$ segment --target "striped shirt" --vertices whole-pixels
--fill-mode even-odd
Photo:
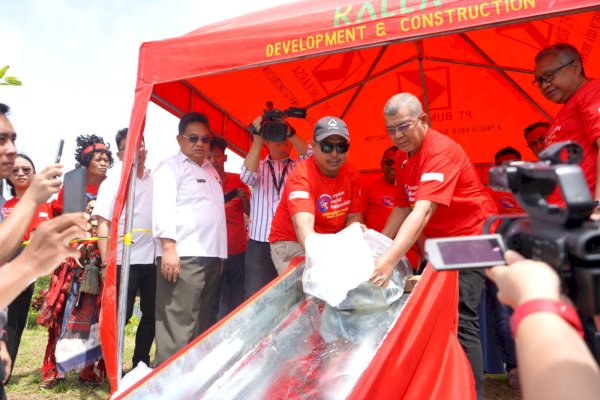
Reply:
[[[295,159],[271,160],[269,156],[260,162],[256,172],[248,171],[243,163],[240,178],[247,185],[252,188],[252,192],[250,206],[250,228],[249,237],[253,240],[263,242],[268,242],[272,220],[280,200],[283,190],[286,178],[299,162],[305,160],[313,153],[311,144],[309,144],[307,153]],[[276,189],[280,182],[279,190]],[[281,178],[285,170],[285,175]]]

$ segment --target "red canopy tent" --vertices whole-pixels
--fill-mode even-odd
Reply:
[[[225,137],[235,151],[242,154],[248,150],[251,139],[245,128],[265,107],[265,101],[273,101],[276,108],[305,107],[308,111],[307,120],[289,120],[303,137],[310,139],[314,122],[324,115],[341,116],[349,125],[352,146],[348,160],[363,171],[376,169],[382,151],[391,144],[384,130],[382,108],[388,98],[401,91],[413,92],[422,98],[434,128],[449,135],[464,147],[475,164],[491,163],[497,150],[508,145],[515,147],[527,157],[531,155],[522,136],[523,128],[533,122],[551,119],[559,108],[544,99],[536,88],[531,85],[533,58],[540,49],[555,42],[569,42],[581,50],[588,76],[600,76],[600,50],[595,43],[600,29],[600,8],[595,0],[499,0],[477,1],[455,0],[428,0],[330,1],[306,0],[207,26],[177,38],[142,44],[140,51],[138,77],[121,182],[116,209],[123,210],[135,148],[141,137],[148,102],[152,101],[177,116],[190,111],[200,111],[208,115],[213,133]],[[115,270],[116,242],[112,242],[108,276],[103,296],[102,343],[112,388],[116,388]]]

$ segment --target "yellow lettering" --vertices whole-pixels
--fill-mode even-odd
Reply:
[[[417,30],[421,28],[421,20],[418,18],[417,17],[413,17],[412,19],[411,17],[411,27],[413,30]]]
[[[453,23],[453,18],[452,14],[456,11],[455,9],[451,9],[449,10],[444,10],[444,14],[445,13],[448,15],[449,23]]]
[[[458,22],[460,22],[467,19],[466,14],[466,7],[458,7],[457,10]]]
[[[469,5],[468,7],[468,11],[469,19],[477,19],[479,15],[479,10],[477,6],[476,5],[474,6]]]
[[[340,18],[345,24],[350,24],[350,19],[349,21],[348,15],[350,12],[352,8],[351,4],[350,7],[349,5],[343,13],[340,8],[336,8],[336,10],[334,16],[334,27],[335,27],[339,26],[340,22]]]
[[[427,14],[423,14],[422,16],[422,20],[423,26],[425,28],[433,27],[433,14],[431,13]]]
[[[277,42],[275,45],[275,55],[281,55],[281,42]]]
[[[378,22],[375,27],[376,31],[376,36],[380,37],[388,35],[387,34],[385,30],[385,24],[382,22]]]
[[[376,20],[377,18],[375,11],[371,3],[372,2],[366,1],[363,5],[359,11],[356,21],[356,23],[362,22],[361,21],[363,16],[366,11],[368,11],[372,20]]]
[[[534,8],[536,7],[535,0],[524,0],[524,6],[526,9],[529,8]]]
[[[334,46],[336,43],[336,33],[338,32],[331,34],[326,32],[325,35],[325,45],[326,47],[330,46]]]
[[[485,10],[489,7],[489,3],[485,2],[480,4],[480,15],[484,16],[482,17],[487,17],[490,15],[489,11]]]
[[[314,48],[315,42],[315,37],[313,36],[309,36],[306,40],[306,48],[310,50]]]
[[[401,30],[404,32],[408,32],[410,29],[404,24],[408,22],[408,18],[404,17],[405,18],[401,18],[400,23]]]
[[[316,37],[316,47],[319,48],[321,43],[322,42],[324,37],[323,36],[322,34],[317,34]]]
[[[355,41],[355,35],[356,31],[353,29],[346,29],[345,32],[344,43],[349,42]]]
[[[523,7],[523,3],[519,0],[511,0],[510,3],[510,4],[512,11],[520,11]],[[515,3],[517,3],[516,7],[515,4]]]
[[[356,29],[358,30],[359,34],[360,41],[364,39],[364,30],[366,27],[366,25],[360,25],[362,26],[357,26]]]
[[[501,0],[495,0],[491,2],[496,8],[496,12],[499,16],[500,12],[500,8]]]
[[[444,21],[443,18],[443,13],[440,11],[438,11],[434,13],[435,22],[434,22],[437,27],[442,26]]]

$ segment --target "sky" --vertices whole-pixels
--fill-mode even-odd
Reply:
[[[53,162],[61,139],[66,139],[62,159],[66,172],[74,167],[75,137],[81,134],[95,134],[103,137],[115,150],[114,136],[118,130],[128,125],[132,106],[140,45],[144,42],[179,36],[205,25],[262,9],[293,2],[290,0],[231,0],[227,1],[189,0],[0,0],[0,66],[10,65],[7,75],[17,76],[23,83],[23,87],[0,86],[0,102],[11,106],[10,119],[18,135],[17,150],[31,156],[38,170]],[[161,160],[175,153],[178,149],[175,138],[178,119],[150,102],[147,118],[145,139],[149,151],[147,164],[151,169]],[[230,155],[225,169],[239,173],[241,158]]]

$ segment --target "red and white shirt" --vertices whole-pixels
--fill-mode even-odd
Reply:
[[[310,157],[295,168],[287,179],[286,185],[272,223],[269,239],[271,243],[282,241],[298,241],[291,217],[300,212],[307,212],[315,216],[314,230],[318,233],[336,233],[345,228],[347,214],[360,213],[360,180],[358,172],[346,163],[340,169],[336,178],[330,178],[322,174],[314,161],[314,157]]]
[[[39,224],[52,218],[52,210],[49,203],[42,203],[35,211],[35,213],[25,233],[23,240],[30,240],[31,232],[35,230]],[[15,197],[13,197],[5,202],[1,210],[2,214],[4,218],[8,217],[20,199]]]
[[[481,234],[484,220],[497,211],[493,201],[482,184],[465,151],[455,141],[429,128],[420,149],[410,157],[404,152],[398,152],[396,162],[396,205],[400,207],[413,207],[417,200],[427,200],[437,203],[438,206],[424,230],[424,235],[428,238]]]
[[[547,134],[545,141],[546,147],[557,142],[570,140],[578,143],[583,149],[583,159],[580,165],[593,197],[595,195],[596,179],[596,168],[598,153],[598,146],[596,142],[600,137],[600,80],[591,80],[578,89],[564,105],[557,115]]]

